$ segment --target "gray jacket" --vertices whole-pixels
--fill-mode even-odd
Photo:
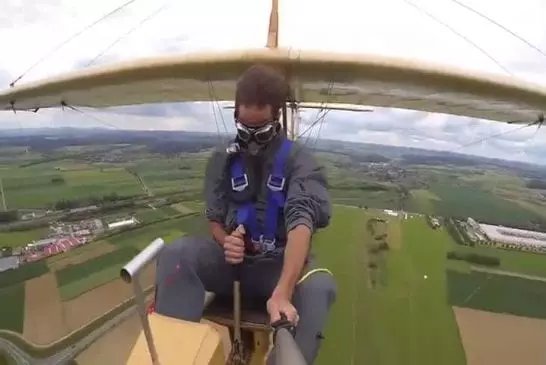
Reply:
[[[306,225],[313,232],[328,225],[331,217],[331,205],[324,168],[318,164],[310,151],[305,147],[294,142],[290,155],[286,163],[286,176],[288,185],[284,213],[279,220],[277,235],[280,241],[285,241],[287,232],[301,224]],[[206,216],[209,221],[215,221],[223,224],[228,233],[236,227],[236,207],[229,197],[229,193],[231,189],[229,168],[227,168],[228,156],[225,147],[214,151],[207,164],[205,179],[206,209]],[[261,160],[253,163],[252,157],[244,156],[243,163],[247,173],[255,171],[254,178],[250,178],[250,184],[260,184],[257,196],[256,206],[258,223],[263,227],[267,200],[267,188],[265,182],[269,173],[277,149],[285,136],[279,135],[266,149]],[[256,166],[255,170],[251,166]]]

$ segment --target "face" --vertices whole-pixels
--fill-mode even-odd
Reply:
[[[238,111],[238,121],[248,127],[252,128],[261,127],[267,123],[272,121],[273,117],[272,109],[270,105],[262,106],[264,107],[254,106],[248,106],[240,105]]]
[[[276,125],[272,123],[273,119],[272,107],[268,105],[263,107],[253,106],[239,106],[237,121],[238,137],[242,144],[243,151],[250,153],[252,155],[259,155],[264,149],[273,139],[277,133]]]

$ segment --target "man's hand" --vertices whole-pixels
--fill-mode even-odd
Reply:
[[[245,247],[244,238],[245,230],[243,225],[239,225],[230,235],[226,236],[223,245],[226,263],[227,262],[230,264],[238,264],[242,262],[244,258],[244,253]]]
[[[296,326],[299,321],[299,316],[296,309],[292,304],[290,300],[281,294],[274,293],[267,302],[267,310],[270,316],[270,323],[273,323],[281,319],[281,313],[284,313],[288,321],[292,323]]]

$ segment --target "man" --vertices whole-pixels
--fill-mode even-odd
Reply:
[[[165,247],[159,255],[157,273],[157,284],[155,310],[160,314],[197,322],[202,317],[205,290],[226,295],[232,294],[233,265],[241,265],[241,295],[267,298],[267,309],[272,323],[280,319],[282,312],[296,327],[295,339],[308,364],[312,364],[317,355],[327,315],[336,295],[336,286],[330,274],[324,271],[313,270],[313,261],[310,255],[311,238],[316,229],[328,226],[331,210],[325,175],[308,150],[286,139],[280,125],[280,110],[285,102],[288,88],[282,76],[265,66],[253,66],[246,71],[237,82],[234,113],[237,130],[236,145],[213,154],[208,163],[205,180],[206,202],[206,216],[209,222],[212,238],[184,237]]]

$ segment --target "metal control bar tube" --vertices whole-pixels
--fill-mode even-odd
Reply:
[[[153,365],[160,365],[156,348],[154,342],[145,306],[145,300],[142,288],[140,282],[140,274],[144,268],[153,262],[165,244],[162,238],[157,238],[138,254],[120,270],[120,277],[127,283],[132,283],[135,296],[135,300],[149,351]]]
[[[276,365],[307,365],[307,364],[302,354],[295,341],[293,336],[288,329],[284,328],[279,328],[277,331],[275,341],[276,355]]]
[[[274,337],[273,337],[275,349],[275,365],[308,365],[294,339],[295,327],[290,321],[289,322],[283,312],[281,314],[281,319],[271,324],[274,330]]]

